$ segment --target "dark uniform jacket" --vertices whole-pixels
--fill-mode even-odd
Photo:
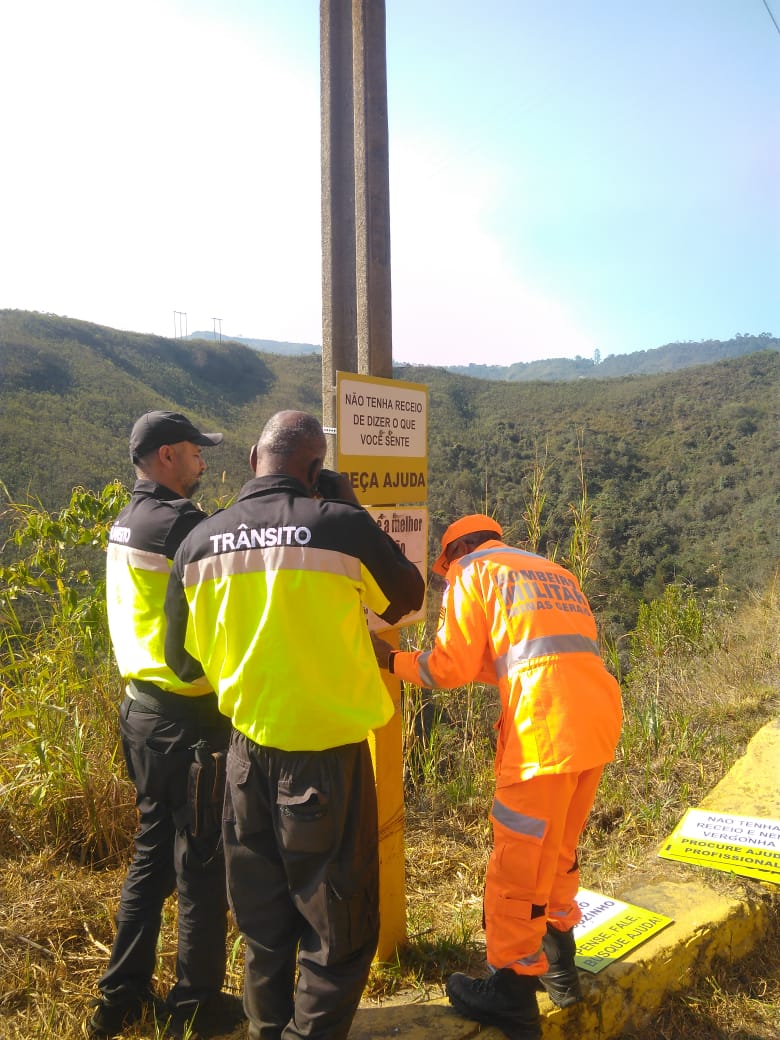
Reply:
[[[194,697],[211,691],[208,683],[202,678],[196,682],[182,680],[166,665],[164,653],[165,618],[163,608],[169,573],[175,552],[185,537],[206,517],[190,500],[151,480],[137,480],[130,502],[119,514],[110,531],[107,553],[106,589],[109,630],[119,670],[124,679],[151,683],[165,691]]]
[[[205,521],[185,540],[175,558],[166,603],[168,626],[166,657],[171,668],[187,681],[204,672],[218,694],[220,711],[232,718],[234,727],[256,743],[284,750],[321,750],[364,740],[370,731],[389,721],[394,709],[376,663],[367,626],[364,605],[391,624],[421,606],[425,584],[418,570],[363,508],[341,501],[312,499],[301,482],[287,476],[266,476],[248,481],[235,504]]]

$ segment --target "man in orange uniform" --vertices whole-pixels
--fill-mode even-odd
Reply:
[[[613,758],[623,720],[619,687],[601,660],[594,617],[574,575],[549,559],[504,544],[501,526],[491,517],[477,513],[451,523],[442,537],[442,552],[432,569],[446,578],[438,633],[431,651],[398,652],[378,637],[372,637],[379,665],[406,681],[433,688],[451,688],[476,680],[498,685],[501,705],[495,763],[496,790],[491,812],[494,845],[487,871],[484,902],[487,959],[492,973],[484,980],[456,973],[449,977],[446,988],[450,1001],[463,1016],[500,1027],[515,1040],[536,1040],[541,1034],[536,989],[543,987],[559,1007],[575,1003],[582,995],[574,960],[575,943],[572,930],[582,915],[574,898],[579,886],[577,843],[594,800],[604,764]]]

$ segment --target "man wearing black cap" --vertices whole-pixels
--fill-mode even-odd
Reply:
[[[121,892],[116,933],[108,967],[99,982],[101,997],[84,1027],[88,1038],[113,1037],[149,1009],[168,1022],[166,1035],[176,1035],[186,1024],[229,1031],[242,1017],[240,1001],[221,992],[226,964],[227,905],[218,807],[212,826],[193,815],[192,789],[202,762],[205,770],[217,768],[230,736],[230,721],[218,712],[216,696],[205,681],[183,682],[166,666],[164,657],[165,621],[163,605],[171,562],[180,543],[207,516],[190,501],[207,466],[201,449],[222,443],[222,433],[203,434],[183,414],[151,410],[137,420],[130,435],[130,454],[137,477],[130,502],[119,514],[109,534],[106,586],[109,627],[118,667],[128,687],[118,715],[127,770],[136,788],[138,823],[133,858]],[[178,895],[178,933],[176,981],[163,1006],[151,992],[163,903],[176,890]]]

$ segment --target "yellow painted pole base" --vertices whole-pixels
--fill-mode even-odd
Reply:
[[[401,697],[401,681],[383,670],[382,675],[396,709],[392,719],[381,729],[373,732],[369,738],[375,770],[378,806],[380,879],[379,884],[380,906],[380,933],[376,959],[383,962],[393,959],[396,948],[403,945],[406,939],[406,917],[404,843],[403,756]],[[381,635],[397,648],[399,635],[396,629]]]

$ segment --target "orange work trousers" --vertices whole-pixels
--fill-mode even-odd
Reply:
[[[562,931],[572,928],[582,917],[575,898],[579,885],[577,845],[595,799],[603,765],[580,773],[547,774],[497,788],[491,813],[493,848],[487,870],[484,901],[487,961],[494,969],[509,968],[519,974],[538,975],[546,971],[549,966],[541,946],[548,923]]]

